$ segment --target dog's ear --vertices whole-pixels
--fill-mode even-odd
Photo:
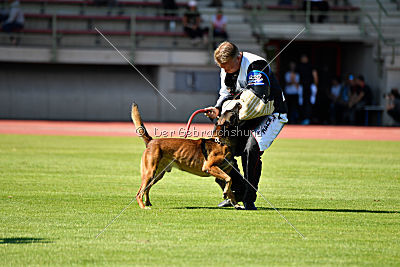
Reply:
[[[238,113],[242,106],[240,103],[241,102],[237,102],[232,110]]]

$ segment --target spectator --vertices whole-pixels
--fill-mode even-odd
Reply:
[[[200,42],[202,37],[205,44],[207,41],[207,36],[206,34],[207,30],[200,27],[201,17],[200,19],[200,14],[197,9],[197,2],[195,1],[189,1],[188,6],[189,6],[189,10],[184,14],[183,21],[184,30],[186,33],[191,39],[193,44],[196,44]]]
[[[10,0],[10,10],[4,14],[2,16],[2,21],[4,21],[3,25],[2,26],[2,31],[8,33],[9,33],[23,29],[24,25],[24,15],[20,7],[20,4],[18,0]]]
[[[112,10],[117,4],[117,0],[94,0],[94,4],[97,6],[107,6],[108,8],[107,15],[111,15],[112,11]],[[123,14],[123,10],[121,9],[120,8],[119,14],[121,15]]]
[[[296,66],[295,62],[290,62],[289,65],[289,70],[285,75],[285,95],[288,106],[288,117],[289,123],[297,123],[299,116],[298,107],[299,103],[299,91],[300,87],[299,83],[300,79],[300,75],[296,72]]]
[[[393,88],[390,93],[385,96],[386,100],[386,110],[391,117],[398,123],[400,123],[400,94],[398,89],[397,88]]]
[[[339,101],[337,107],[339,115],[337,123],[340,124],[350,124],[350,116],[349,103],[351,92],[356,89],[353,88],[357,85],[355,85],[354,76],[353,74],[348,74],[346,77],[345,81],[342,86],[340,103]]]
[[[311,12],[316,11],[323,12],[318,15],[318,23],[323,23],[326,19],[327,17],[325,13],[329,10],[329,5],[327,0],[304,0],[303,3],[303,10],[307,11],[307,2],[310,1],[310,6]],[[314,17],[311,13],[310,15],[310,22],[313,23],[314,23]]]
[[[209,3],[209,7],[222,7],[222,0],[212,0],[210,4]]]
[[[292,5],[292,0],[279,0],[278,3],[278,5],[289,6],[287,5]]]
[[[0,17],[0,22],[4,22],[1,28],[2,31],[8,33],[19,31],[23,29],[24,25],[24,16],[23,12],[20,7],[20,4],[18,0],[10,0],[10,6],[9,10],[8,10],[1,12]],[[19,41],[19,37],[16,37],[11,35],[10,40],[13,45],[18,45]]]
[[[228,35],[226,31],[226,28],[227,20],[223,13],[221,9],[219,9],[216,15],[214,15],[212,20],[213,28],[213,35],[214,39],[217,38],[222,38],[225,42],[228,38]]]
[[[355,82],[356,86],[352,88],[352,90],[349,101],[348,105],[350,114],[350,122],[353,124],[361,125],[363,119],[362,114],[365,106],[371,104],[371,88],[367,85],[366,84],[363,76],[359,75],[356,80]]]
[[[343,120],[339,119],[341,117],[342,111],[340,107],[341,105],[342,89],[343,87],[340,82],[340,77],[336,77],[332,79],[329,97],[330,101],[331,101],[330,106],[330,122],[333,124],[338,124],[338,121],[342,121]]]
[[[300,77],[300,83],[302,87],[301,99],[299,95],[299,103],[301,103],[301,114],[302,120],[301,124],[306,125],[310,124],[311,120],[312,112],[312,105],[311,101],[312,97],[312,92],[314,92],[318,86],[318,75],[316,70],[312,66],[309,62],[308,55],[302,54],[300,62],[297,72],[299,73]],[[313,83],[314,85],[312,89]]]
[[[178,7],[175,1],[176,0],[162,0],[162,5],[165,11],[164,12],[164,16],[170,17],[174,17],[177,16],[177,11]],[[169,31],[175,31],[176,27],[176,23],[175,20],[170,20],[170,21],[166,23],[165,28],[168,29],[169,27]]]

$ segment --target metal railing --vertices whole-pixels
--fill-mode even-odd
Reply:
[[[400,15],[388,12],[380,0],[376,0],[378,5],[378,21],[376,22],[371,15],[365,12],[365,0],[362,1],[362,5],[360,11],[330,11],[324,12],[311,10],[310,1],[307,1],[306,10],[298,10],[294,9],[288,10],[270,10],[265,2],[260,0],[250,0],[246,1],[241,1],[240,4],[251,4],[252,8],[243,10],[243,14],[251,26],[253,33],[259,37],[259,41],[261,46],[268,41],[268,37],[264,32],[262,25],[269,22],[264,21],[264,18],[276,18],[274,22],[280,22],[285,15],[287,21],[299,23],[310,29],[312,24],[310,20],[311,16],[316,16],[323,15],[328,16],[330,22],[345,23],[351,23],[359,25],[361,35],[366,35],[365,28],[365,20],[369,21],[378,36],[378,57],[381,58],[381,44],[392,47],[392,62],[394,64],[395,48],[399,46],[398,40],[386,38],[382,32],[382,16],[391,17],[398,17],[400,21]],[[184,9],[172,10],[165,10],[161,8],[156,9],[152,8],[133,8],[129,7],[125,11],[129,11],[130,20],[129,24],[130,36],[130,40],[129,51],[132,58],[138,46],[137,44],[139,40],[136,35],[137,29],[136,19],[138,15],[163,14],[167,12],[182,17],[185,11]],[[51,19],[52,55],[53,60],[57,60],[57,51],[59,48],[59,41],[61,37],[58,30],[58,14],[53,14]],[[209,29],[209,42],[207,46],[203,47],[209,51],[212,62],[212,56],[214,39],[212,32],[212,24],[210,20],[206,22]],[[202,15],[210,16],[216,13],[213,11],[201,11]],[[105,13],[110,9],[107,8],[99,8],[98,11]],[[93,8],[88,6],[84,6],[83,13],[87,14],[88,9]],[[228,10],[225,14],[230,15]],[[398,4],[400,0],[395,0]]]
[[[83,15],[80,5],[74,12],[59,12],[47,13],[48,17],[31,17],[32,21],[39,19],[49,21],[44,23],[40,22],[30,28],[26,22],[25,25],[28,31],[19,33],[11,33],[26,40],[26,45],[48,47],[51,49],[51,61],[57,61],[58,53],[58,49],[67,47],[73,48],[73,45],[66,46],[63,41],[68,36],[75,35],[70,33],[64,33],[65,31],[61,25],[65,19],[64,15],[89,16],[101,16],[106,18],[99,20],[107,20],[106,15],[109,8],[96,8],[97,12],[87,12],[88,10],[84,9]],[[137,36],[137,33],[140,31],[138,27],[143,26],[138,23],[138,17],[153,16],[161,16],[167,13],[174,14],[178,17],[183,17],[186,9],[171,10],[167,10],[160,8],[129,8],[123,13],[128,26],[126,28],[130,35],[125,34],[125,39],[129,39],[129,45],[125,42],[123,46],[129,51],[131,59],[135,56],[135,51],[139,48],[151,48],[151,47],[137,45],[147,37]],[[211,19],[205,19],[201,25],[209,27],[208,44],[196,46],[196,49],[207,50],[210,55],[210,63],[213,62],[214,41],[220,41],[214,39]],[[179,21],[175,21],[178,25],[175,30],[164,29],[165,32],[178,33],[177,35],[171,34],[168,44],[175,43],[183,29]],[[181,42],[181,47],[175,46],[168,47],[164,44],[166,49],[180,49],[191,48],[191,44],[188,37],[185,37],[188,39]],[[216,13],[216,11],[202,10],[201,15],[209,18]],[[159,21],[159,30],[169,23],[169,19],[165,21]],[[46,15],[39,12],[31,12],[38,8],[33,8],[30,10],[23,10],[27,13],[31,13],[39,15]],[[38,36],[41,33],[32,33],[32,29],[45,30],[42,35]],[[5,33],[0,33],[0,37],[8,42],[8,38]],[[87,29],[94,31],[93,23],[88,23]],[[228,10],[224,15],[229,15],[236,14],[234,10],[231,14]],[[79,48],[83,45],[78,41],[75,47]],[[154,29],[146,28],[149,30],[143,30],[151,33]],[[96,39],[96,34],[90,33],[93,37],[93,41]],[[109,18],[111,22],[115,15],[110,15]],[[39,38],[43,38],[43,44],[39,45],[40,41]],[[98,42],[93,43],[93,47],[99,46]],[[151,20],[143,27],[149,27]],[[92,6],[85,6],[85,8],[92,9]],[[39,26],[39,24],[43,25],[48,25],[48,27]],[[163,42],[153,45],[163,45]],[[165,38],[161,34],[159,38]],[[152,42],[148,41],[147,45]]]
[[[377,49],[377,54],[378,60],[380,64],[380,74],[382,71],[382,66],[383,62],[382,53],[382,44],[391,47],[392,53],[392,57],[391,62],[392,66],[395,62],[396,48],[400,46],[400,40],[396,40],[395,38],[386,38],[383,33],[382,19],[382,15],[391,18],[398,18],[400,22],[400,14],[395,14],[389,13],[385,7],[380,0],[376,0],[378,7],[378,22],[375,22],[372,16],[364,11],[363,16],[368,19],[368,20],[377,34],[378,38]],[[362,24],[361,33],[366,36],[365,24]],[[362,3],[363,10],[364,10],[365,0],[363,0]],[[397,5],[400,1],[396,0]]]

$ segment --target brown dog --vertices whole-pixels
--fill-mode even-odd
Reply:
[[[225,112],[219,119],[215,128],[212,139],[205,139],[203,138],[196,140],[177,138],[165,138],[153,139],[146,130],[142,122],[137,105],[133,102],[131,116],[136,128],[136,132],[141,136],[145,143],[146,147],[141,160],[141,176],[142,182],[136,197],[138,203],[141,208],[145,208],[151,206],[149,195],[149,191],[152,186],[164,176],[165,172],[170,172],[173,167],[204,177],[209,176],[213,176],[226,182],[223,194],[224,199],[229,198],[234,206],[238,206],[231,188],[232,183],[231,178],[228,174],[232,168],[230,161],[233,157],[232,146],[228,138],[221,135],[232,125],[238,124],[238,110],[241,108],[239,103],[233,110]],[[145,203],[143,203],[143,196],[147,197]]]

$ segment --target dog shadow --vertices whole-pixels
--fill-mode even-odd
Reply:
[[[42,243],[52,243],[54,242],[48,239],[42,238],[23,237],[16,237],[14,238],[0,238],[0,245],[3,244],[25,244]]]
[[[289,211],[310,212],[328,212],[349,213],[366,213],[385,214],[393,214],[400,213],[400,211],[396,211],[376,210],[354,209],[311,209],[291,208],[277,208],[277,210],[282,211]],[[193,207],[177,207],[172,209],[182,209],[193,210],[200,209],[219,210],[230,210],[234,208],[232,207],[221,208],[219,207],[195,207],[191,206]],[[274,210],[273,208],[261,207],[257,207],[258,210],[272,211]]]

